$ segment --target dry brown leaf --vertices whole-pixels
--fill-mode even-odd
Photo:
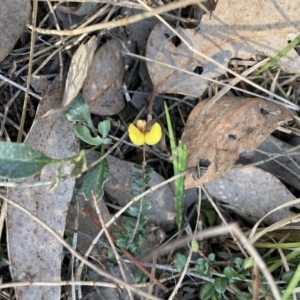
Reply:
[[[199,66],[204,66],[204,61],[200,58],[195,56],[194,53],[189,50],[187,46],[182,43],[176,47],[172,42],[171,38],[174,34],[163,24],[160,23],[154,27],[149,37],[146,48],[146,56],[157,61],[169,64],[173,66],[193,72]],[[157,93],[175,93],[193,96],[200,96],[207,87],[207,82],[202,79],[164,66],[150,62],[147,62],[147,68],[153,84],[157,90]],[[196,43],[201,43],[199,36],[194,35],[194,30],[178,28],[177,31],[191,42],[194,47]],[[202,73],[207,77],[215,77],[216,73],[206,70]]]
[[[81,44],[77,50],[74,54],[71,61],[66,82],[64,94],[63,99],[63,106],[68,105],[77,95],[82,87],[83,83],[91,64],[97,45],[97,39],[94,35],[87,43]]]
[[[19,38],[24,31],[26,27],[26,21],[29,20],[31,12],[31,0],[0,0],[0,46],[0,62],[7,56],[8,56]]]
[[[125,104],[121,90],[124,71],[123,59],[121,53],[122,47],[119,41],[115,40],[110,40],[97,50],[83,85],[82,93],[89,105],[91,112],[98,115],[111,115],[119,113],[124,108]]]
[[[275,130],[277,126],[293,119],[291,112],[287,109],[279,105],[257,98],[229,97],[223,97],[204,114],[202,118],[197,118],[203,108],[209,99],[202,101],[194,108],[189,117],[181,139],[187,146],[187,169],[192,168],[196,166],[201,159],[207,159],[210,164],[205,174],[198,180],[193,179],[192,170],[187,174],[185,184],[186,188],[190,188],[205,184],[218,178],[232,166],[241,152],[254,149],[270,134]]]
[[[231,58],[240,58],[245,59],[254,54],[263,54],[270,57],[274,56],[286,46],[290,40],[294,39],[300,32],[299,1],[294,1],[252,0],[250,6],[248,1],[219,0],[216,7],[211,16],[207,14],[202,17],[199,33],[189,29],[177,28],[178,33],[182,35],[194,48],[226,66]],[[164,24],[158,24],[151,33],[147,45],[147,57],[193,72],[197,66],[202,68],[202,76],[212,78],[224,73],[222,69],[196,55],[182,43],[176,46],[172,42],[174,35]],[[207,84],[205,80],[147,61],[148,70],[154,85],[158,88],[158,92],[164,92],[184,94],[195,96],[201,95]],[[278,63],[284,71],[292,73],[300,73],[300,58],[295,50],[291,50],[287,55],[280,59]]]
[[[7,213],[7,220],[8,250],[12,277],[13,281],[61,281],[61,268],[62,246],[52,235],[21,211],[9,205]],[[25,143],[44,152],[48,156],[56,158],[63,158],[76,154],[79,150],[79,145],[72,128],[72,124],[66,119],[64,110],[60,110],[63,93],[63,88],[44,97],[39,106],[36,119],[27,137]],[[30,211],[63,237],[68,206],[72,197],[75,179],[69,179],[60,183],[56,189],[51,192],[47,191],[47,186],[27,188],[10,188],[7,196]],[[54,299],[60,299],[61,293],[61,286],[28,286],[16,288],[17,300]],[[54,180],[55,166],[50,164],[42,170],[39,176],[40,181]],[[51,109],[57,109],[55,114],[48,118],[42,117]],[[63,173],[70,173],[71,167],[66,164],[63,169]],[[29,178],[26,182],[33,182]]]

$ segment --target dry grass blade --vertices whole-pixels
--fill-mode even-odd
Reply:
[[[161,7],[154,9],[153,12],[148,12],[144,13],[134,16],[128,17],[128,18],[96,25],[89,26],[81,29],[67,30],[57,31],[59,30],[50,30],[38,28],[34,26],[27,24],[28,28],[42,34],[53,35],[72,36],[81,34],[85,33],[89,33],[94,31],[103,29],[119,27],[124,26],[138,22],[147,18],[149,18],[156,14],[161,14],[190,4],[195,3],[195,0],[184,0],[182,1],[170,3]]]
[[[252,244],[256,241],[262,236],[269,231],[275,230],[276,229],[281,227],[283,225],[279,226],[278,227],[279,224],[265,228],[261,234],[261,232],[257,235],[255,235],[257,229],[259,225],[263,220],[264,218],[273,213],[283,208],[295,205],[300,203],[300,199],[296,199],[298,200],[291,201],[287,203],[285,203],[280,206],[279,206],[272,210],[262,218],[259,220],[257,222],[253,227],[249,236],[249,239]],[[294,216],[287,218],[287,221],[291,220],[292,221],[298,218],[297,214],[296,216]],[[283,223],[281,222],[280,222],[281,224]]]

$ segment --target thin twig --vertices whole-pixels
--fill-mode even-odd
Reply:
[[[9,110],[10,107],[21,92],[20,90],[16,92],[12,98],[11,96],[11,99],[6,103],[3,116],[1,124],[0,133],[0,137],[2,137],[5,127],[5,124]]]
[[[265,100],[282,105],[286,106],[288,108],[295,110],[299,110],[299,106],[261,87],[258,89],[260,90],[284,102],[284,103],[275,100],[268,97],[263,96],[237,87],[234,85],[242,79],[236,77],[228,84],[224,82],[211,78],[206,77],[200,74],[195,73],[175,66],[146,57],[128,52],[124,52],[125,55],[141,59],[142,60],[161,65],[193,76],[195,76],[205,80],[210,81],[219,85],[223,86],[223,89],[216,94],[212,99],[216,97],[220,97],[225,94],[228,90],[233,89]],[[255,70],[267,60],[263,60],[265,61],[260,62],[249,69],[245,71],[240,75],[248,74],[254,70]]]
[[[51,35],[72,36],[81,34],[88,33],[99,30],[124,26],[135,23],[154,16],[156,14],[161,14],[187,5],[192,4],[196,2],[196,0],[182,0],[184,1],[173,2],[159,7],[153,10],[153,12],[147,12],[136,15],[118,20],[110,22],[99,24],[88,26],[84,28],[79,28],[72,30],[53,30],[38,28],[35,26],[28,24],[27,23],[27,27],[36,32],[43,34]]]
[[[276,300],[280,300],[281,298],[280,294],[272,276],[268,270],[268,269],[265,263],[257,251],[249,241],[239,227],[234,227],[231,231],[239,240],[241,244],[243,244],[244,248],[246,248],[248,252],[251,256],[257,265],[260,270],[263,274],[268,282],[273,295]]]
[[[77,249],[78,233],[79,214],[79,203],[77,199],[76,200],[76,216],[74,222],[74,232],[72,240],[72,247],[75,251]],[[70,264],[71,268],[71,280],[74,281],[74,276],[75,264],[74,266],[75,259],[73,255],[71,255],[71,260]],[[76,299],[76,286],[72,286],[72,292],[68,295],[69,297],[69,299]]]
[[[21,119],[20,124],[20,129],[18,133],[17,140],[17,142],[22,142],[23,131],[24,127],[27,110],[28,96],[28,92],[30,88],[31,77],[32,73],[32,66],[33,56],[35,41],[35,32],[32,32],[31,36],[30,51],[29,62],[28,75],[26,85],[26,89],[25,93]],[[32,21],[35,26],[37,18],[38,2],[37,0],[36,0],[33,1],[32,20]]]
[[[189,265],[193,252],[191,248],[190,249],[189,254],[183,270],[179,279],[172,293],[169,297],[168,300],[172,300],[175,296],[176,295],[178,290],[181,286],[181,284],[187,272]]]
[[[138,268],[147,276],[148,276],[150,279],[151,275],[145,267],[125,249],[124,248],[120,248],[124,255]],[[96,218],[86,209],[84,209],[84,211],[93,221],[96,224],[101,228],[102,228],[102,226]],[[160,281],[155,278],[154,277],[154,282],[163,290],[166,292],[168,291],[167,287],[164,286]],[[114,237],[113,236],[111,237],[114,242],[116,242]],[[119,227],[117,224],[115,225],[118,227]]]
[[[0,80],[2,80],[19,89],[24,92],[26,92],[26,88],[24,86],[20,85],[8,78],[7,78],[0,73]],[[28,93],[29,94],[39,100],[42,100],[42,97],[39,95],[29,90]]]
[[[99,221],[103,229],[111,247],[114,254],[118,263],[120,271],[124,281],[128,284],[128,280],[125,273],[123,266],[121,262],[121,258],[117,251],[113,241],[106,227],[97,203],[97,200],[94,194],[92,193],[93,204],[94,204],[97,215],[98,215]],[[128,293],[131,300],[133,300],[133,296],[130,290],[127,288]],[[101,198],[100,201],[102,201]]]

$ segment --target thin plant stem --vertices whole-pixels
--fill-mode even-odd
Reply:
[[[109,242],[113,252],[115,256],[119,266],[120,272],[123,278],[124,282],[128,282],[124,268],[122,264],[120,255],[118,253],[110,235],[107,228],[106,229],[105,223],[102,216],[97,203],[97,200],[94,194],[92,194],[93,203],[99,219],[99,221],[104,231]],[[133,296],[130,290],[127,287],[127,290],[130,300],[133,300]]]
[[[182,141],[179,141],[178,148],[177,148],[176,144],[170,116],[168,108],[166,103],[164,103],[165,112],[166,116],[169,135],[171,151],[173,158],[172,162],[175,176],[185,170],[186,166],[186,145],[183,145]],[[176,222],[178,229],[182,229],[183,221],[182,214],[184,190],[184,177],[180,177],[174,181],[176,201]]]
[[[133,241],[138,230],[138,229],[140,222],[140,218],[142,213],[143,205],[143,199],[145,198],[141,198],[140,203],[139,209],[138,213],[135,227],[132,233],[131,239],[130,239],[128,243],[127,248],[128,249],[130,245]],[[146,156],[146,152],[145,145],[143,145],[143,155],[142,170],[141,169],[143,185],[142,187],[144,192],[145,186],[145,180]]]

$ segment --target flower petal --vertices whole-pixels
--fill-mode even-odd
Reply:
[[[153,124],[149,132],[145,134],[145,141],[147,145],[153,145],[157,144],[160,140],[162,136],[162,130],[160,124],[156,122],[156,123]]]
[[[130,124],[128,128],[129,137],[132,143],[138,146],[144,145],[145,143],[145,135],[142,133],[140,131],[137,127],[132,124]]]

